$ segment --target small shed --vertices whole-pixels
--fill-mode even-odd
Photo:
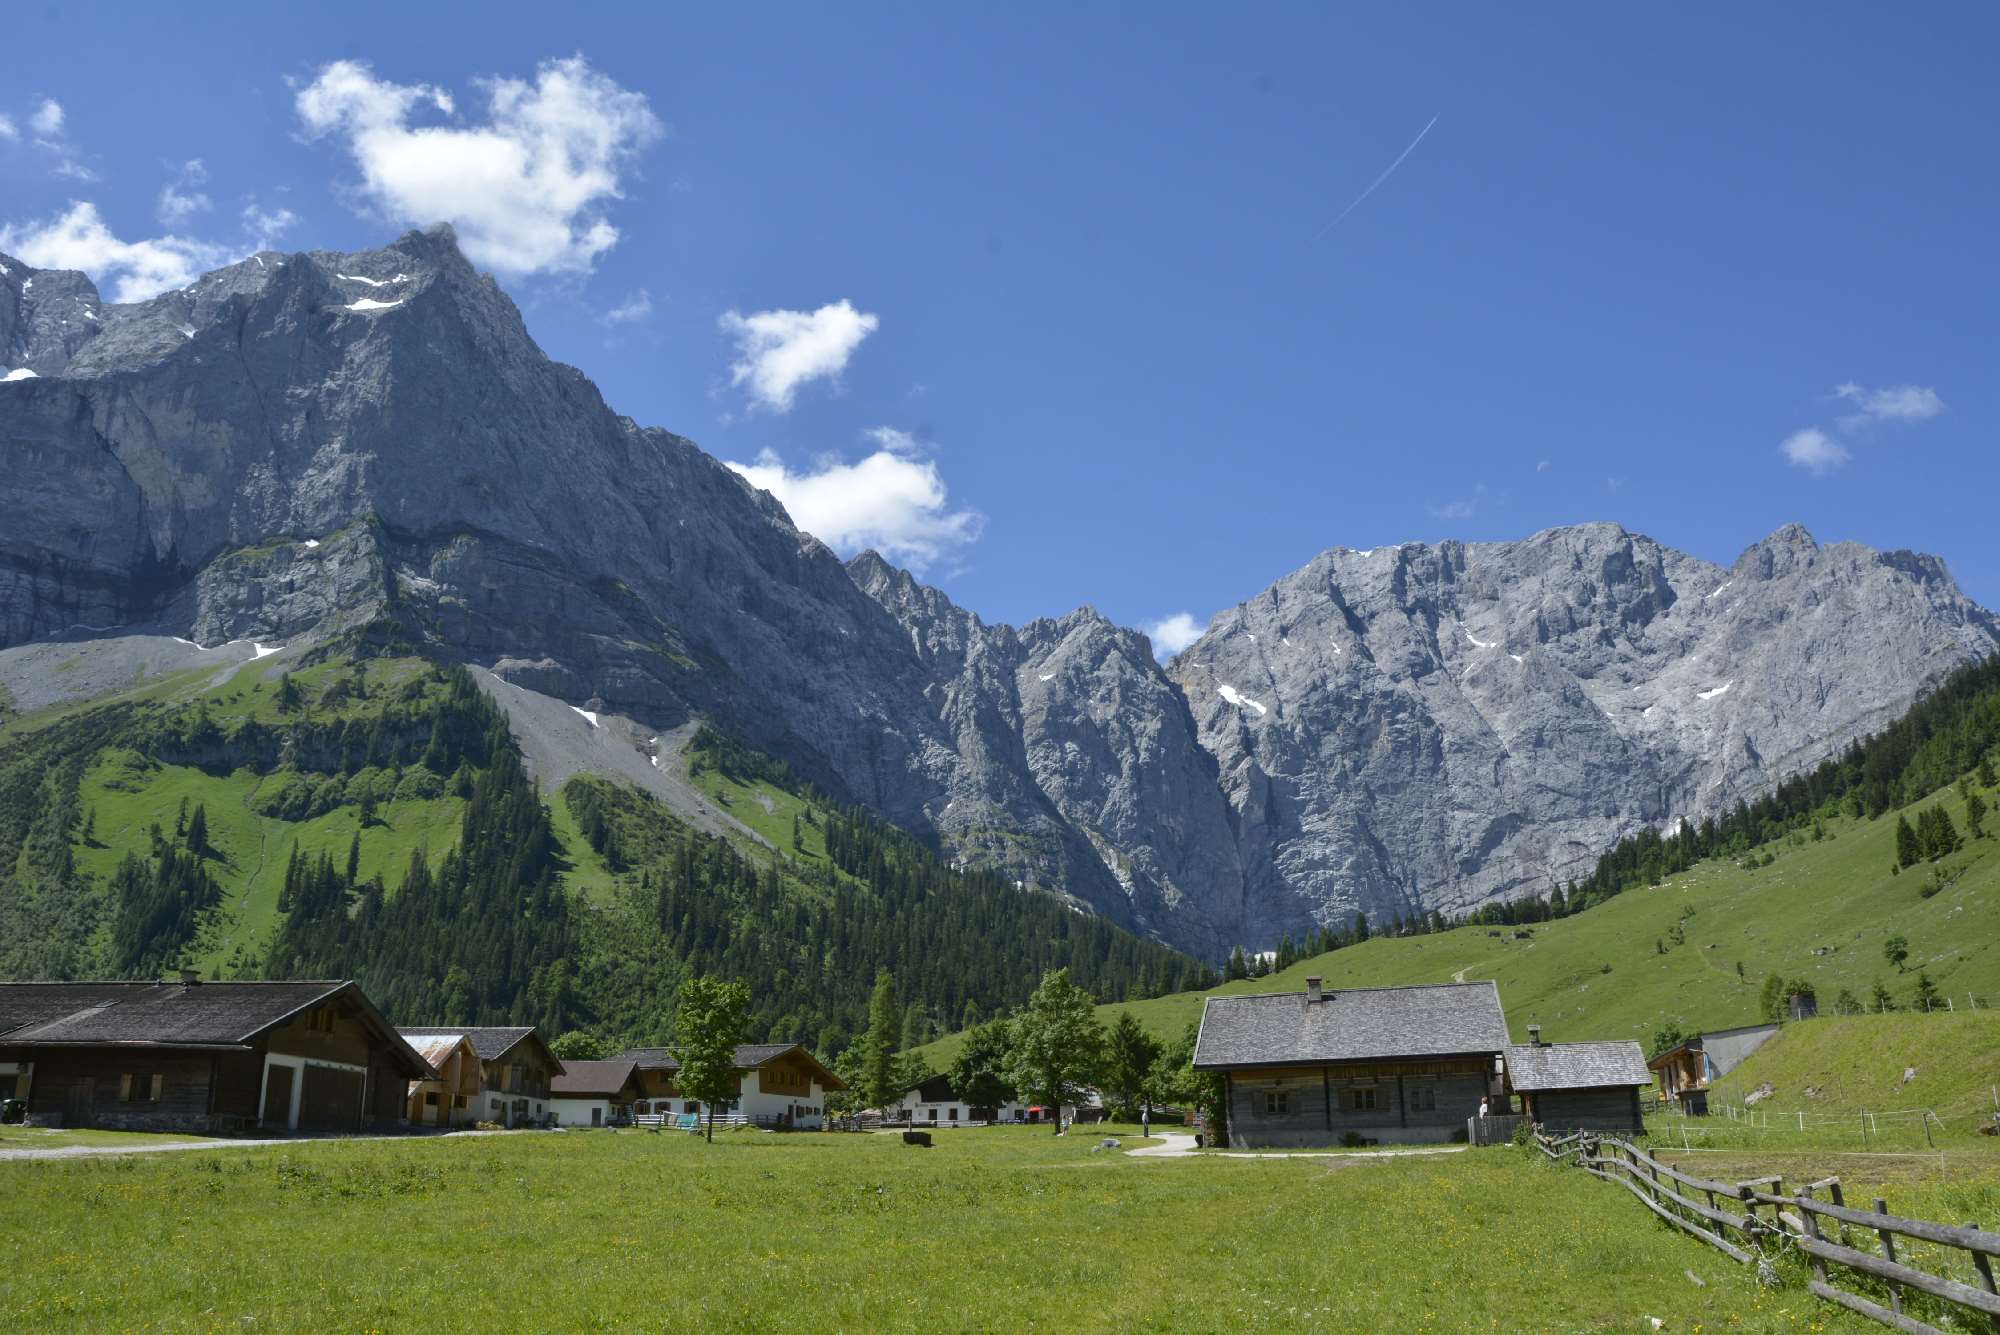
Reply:
[[[1540,1041],[1538,1031],[1532,1028],[1530,1044],[1509,1046],[1504,1057],[1509,1087],[1521,1097],[1524,1113],[1547,1130],[1639,1131],[1642,1127],[1641,1091],[1653,1081],[1640,1044],[1630,1040],[1547,1044]]]

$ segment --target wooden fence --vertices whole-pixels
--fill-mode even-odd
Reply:
[[[1557,1138],[1536,1134],[1536,1148],[1552,1162],[1570,1164],[1627,1189],[1655,1215],[1748,1265],[1790,1246],[1805,1256],[1812,1270],[1809,1289],[1819,1297],[1913,1335],[1945,1335],[1940,1329],[1905,1312],[1905,1296],[1911,1289],[1980,1314],[1995,1332],[2000,1332],[2000,1292],[1995,1285],[1992,1259],[2000,1256],[2000,1233],[1891,1215],[1880,1197],[1869,1211],[1847,1206],[1837,1176],[1806,1184],[1788,1196],[1778,1175],[1731,1183],[1704,1179],[1678,1170],[1619,1138],[1581,1132]],[[1916,1266],[1897,1256],[1898,1236],[1969,1253],[1973,1284]],[[1838,1287],[1830,1277],[1835,1266],[1879,1281],[1889,1302]]]

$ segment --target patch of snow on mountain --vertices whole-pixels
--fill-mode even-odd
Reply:
[[[1467,628],[1462,628],[1467,639],[1476,647],[1483,649],[1489,649],[1497,646],[1497,642],[1487,642],[1479,639]]]
[[[1221,683],[1218,687],[1218,692],[1225,701],[1239,708],[1249,707],[1255,710],[1260,717],[1268,713],[1266,706],[1240,693],[1231,685]]]
[[[193,327],[189,326],[183,326],[180,331],[186,339],[192,340],[195,336],[195,331]]]
[[[259,642],[253,642],[253,659],[259,659],[277,653],[283,649],[285,645],[269,645]]]
[[[1734,685],[1733,680],[1718,687],[1697,693],[1698,698],[1705,701],[1720,697],[1729,691]]]
[[[29,368],[23,367],[8,371],[4,376],[0,376],[0,383],[26,380],[35,378],[39,378],[36,372]]]
[[[594,728],[599,727],[599,716],[594,712],[574,706],[569,706],[573,711],[583,718]]]
[[[382,310],[394,308],[403,304],[403,300],[389,301],[379,301],[372,298],[363,298],[355,302],[347,305],[343,309],[357,312],[375,310]]]
[[[1052,681],[1055,674],[1051,673],[1038,674],[1038,680],[1042,682]]]
[[[305,539],[302,545],[306,548],[311,549],[317,548],[320,544],[318,540],[314,539]]]
[[[1710,600],[1718,596],[1733,583],[1733,579],[1726,580],[1714,590],[1708,594],[1704,596],[1704,600]]]
[[[337,273],[336,277],[344,281],[357,282],[365,284],[371,287],[382,287],[405,281],[405,275],[400,273],[390,280],[378,280],[356,275],[349,275]]]

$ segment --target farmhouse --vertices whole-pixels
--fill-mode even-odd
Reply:
[[[404,1119],[408,1083],[435,1075],[353,982],[203,982],[190,970],[176,982],[0,983],[0,1061],[14,1072],[15,1089],[36,1121],[52,1125],[215,1132],[256,1126],[276,1130],[350,1131]]]
[[[630,1059],[588,1061],[565,1061],[563,1071],[551,1081],[551,1112],[557,1124],[564,1126],[603,1126],[625,1122],[641,1096],[637,1063]]]
[[[825,1093],[847,1088],[844,1082],[800,1044],[739,1044],[735,1053],[739,1092],[729,1108],[716,1111],[737,1113],[756,1126],[819,1129],[824,1125]],[[631,1048],[619,1058],[636,1062],[641,1089],[633,1113],[691,1114],[703,1112],[698,1101],[684,1097],[673,1082],[680,1065],[666,1048]]]
[[[1641,1090],[1653,1081],[1639,1044],[1632,1040],[1551,1044],[1541,1043],[1539,1026],[1529,1026],[1530,1044],[1509,1046],[1504,1059],[1509,1088],[1521,1097],[1524,1114],[1549,1131],[1638,1131],[1642,1129]]]
[[[1022,1121],[1027,1107],[1018,1101],[1009,1101],[996,1106],[973,1106],[958,1097],[947,1075],[935,1075],[908,1091],[886,1110],[892,1117],[918,1124],[944,1126]]]
[[[409,1083],[406,1116],[413,1125],[441,1127],[472,1124],[478,1120],[477,1102],[483,1079],[482,1066],[470,1039],[461,1032],[409,1038],[411,1045],[430,1066],[435,1077]]]
[[[549,1120],[550,1081],[563,1067],[533,1026],[519,1027],[441,1027],[400,1029],[401,1034],[412,1043],[461,1037],[469,1041],[479,1061],[480,1087],[470,1095],[471,1121],[489,1121],[507,1127],[546,1125]]]
[[[1509,1041],[1497,989],[1492,982],[1323,991],[1320,978],[1311,977],[1304,993],[1217,996],[1205,1002],[1193,1066],[1225,1076],[1227,1129],[1230,1145],[1253,1148],[1325,1145],[1350,1137],[1385,1142],[1446,1140],[1476,1114],[1482,1101],[1498,1094],[1499,1061]]]

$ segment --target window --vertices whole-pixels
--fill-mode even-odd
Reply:
[[[1343,1088],[1339,1096],[1341,1111],[1346,1112],[1375,1111],[1378,1107],[1376,1087],[1370,1086]]]
[[[463,1095],[458,1095],[453,1097],[453,1107],[461,1109],[467,1107],[467,1097]]]
[[[1410,1111],[1436,1111],[1436,1086],[1428,1084],[1416,1084],[1407,1087],[1407,1103]]]
[[[163,1075],[125,1074],[120,1076],[120,1100],[124,1102],[157,1102],[163,1091]]]
[[[308,1029],[312,1032],[330,1034],[334,1032],[336,1017],[335,1009],[331,1006],[321,1006],[308,1014]]]
[[[1290,1090],[1271,1090],[1264,1093],[1264,1111],[1267,1116],[1280,1116],[1290,1114],[1292,1106]]]
[[[949,1111],[949,1120],[953,1121],[957,1121],[959,1117],[959,1109],[954,1106]]]
[[[424,1093],[424,1104],[428,1107],[436,1107],[439,1103],[439,1093],[433,1091]]]

